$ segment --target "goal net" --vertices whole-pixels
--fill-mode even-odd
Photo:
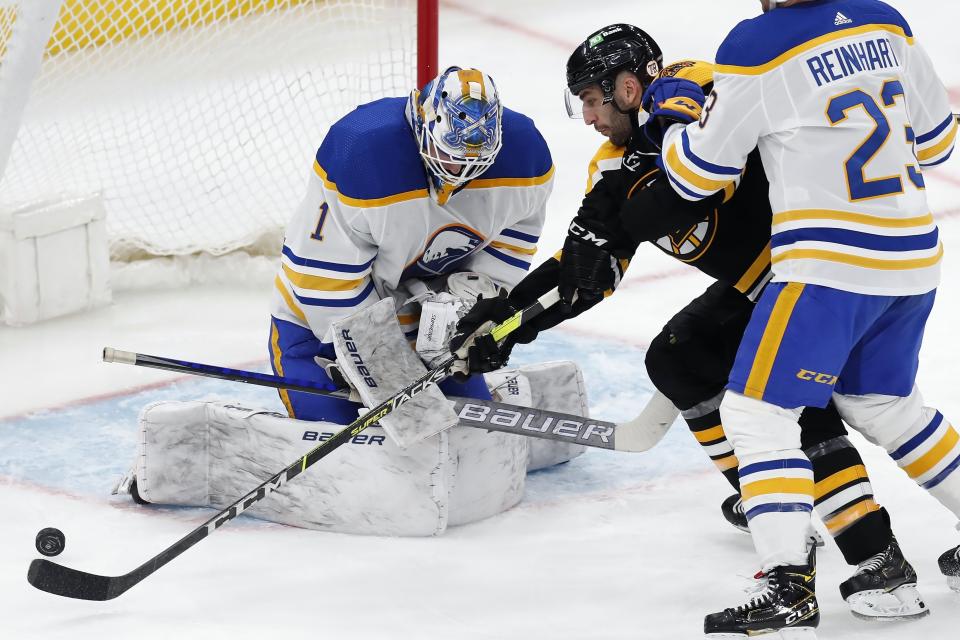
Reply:
[[[201,252],[217,255],[252,245],[279,247],[283,226],[302,195],[314,153],[329,125],[357,105],[386,95],[405,95],[417,84],[418,4],[436,10],[434,0],[125,0],[0,0],[0,211],[80,195],[100,194],[105,208],[112,255],[117,260],[139,255],[182,255]],[[421,24],[422,39],[437,37]]]

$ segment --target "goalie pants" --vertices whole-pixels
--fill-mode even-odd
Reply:
[[[678,407],[700,445],[738,493],[740,489],[737,457],[726,437],[719,409],[738,348],[755,306],[745,295],[726,284],[717,282],[676,314],[653,340],[645,358],[648,374],[654,385]],[[847,433],[836,407],[831,403],[824,408],[808,407],[800,416],[801,446],[813,465],[815,507],[849,564],[856,564],[887,548],[892,535],[888,512],[875,502],[870,482],[860,454],[846,437]]]
[[[325,349],[319,339],[307,328],[273,317],[271,321],[271,328],[268,348],[271,366],[276,375],[294,379],[304,380],[323,385],[332,391],[338,388],[314,358],[318,357],[329,358],[333,352],[332,347]],[[303,420],[332,422],[338,424],[346,425],[356,420],[363,405],[341,398],[280,389],[279,395],[290,417]],[[438,385],[444,395],[489,400],[491,396],[482,376],[474,375],[462,383],[449,377]]]

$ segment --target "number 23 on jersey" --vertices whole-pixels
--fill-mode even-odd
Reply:
[[[883,84],[880,94],[881,106],[874,97],[861,89],[857,89],[835,96],[827,104],[826,115],[832,127],[846,120],[851,110],[860,107],[875,124],[873,131],[847,159],[844,164],[850,200],[854,202],[867,199],[886,197],[903,193],[904,189],[901,174],[877,178],[867,178],[865,172],[867,164],[881,151],[891,133],[891,128],[884,111],[896,108],[896,99],[905,97],[903,88],[899,80],[889,80]],[[914,164],[906,164],[905,168],[909,179],[917,189],[925,189],[922,175]],[[908,123],[905,127],[905,140],[907,144],[913,145],[914,135],[912,128]]]

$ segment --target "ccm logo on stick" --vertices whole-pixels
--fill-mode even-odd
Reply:
[[[341,333],[351,357],[357,368],[358,373],[363,377],[364,381],[369,387],[374,388],[378,387],[377,383],[372,377],[370,372],[365,365],[354,341],[349,334],[349,329],[343,329]]]

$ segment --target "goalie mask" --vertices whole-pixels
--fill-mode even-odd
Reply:
[[[457,188],[477,177],[493,164],[502,146],[502,108],[495,85],[490,77],[478,70],[450,67],[420,90],[412,92],[410,98],[412,127],[419,146],[419,151],[436,189],[441,192],[444,186]]]
[[[567,61],[565,99],[568,116],[572,118],[582,118],[582,108],[578,96],[584,89],[597,84],[603,93],[603,105],[612,102],[616,77],[624,69],[635,74],[646,88],[657,76],[662,69],[663,61],[662,51],[653,38],[636,26],[621,23],[607,26],[592,34],[576,48]]]

